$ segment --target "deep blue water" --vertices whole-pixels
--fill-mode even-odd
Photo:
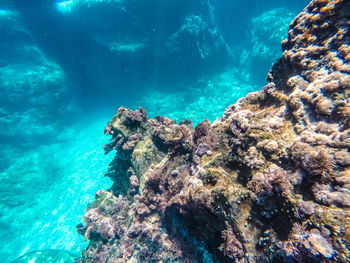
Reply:
[[[162,114],[179,121],[190,117],[196,124],[208,117],[212,122],[221,115],[226,107],[248,93],[262,88],[271,65],[281,54],[280,41],[286,37],[289,23],[308,4],[307,0],[253,0],[249,1],[223,0],[74,0],[67,1],[40,0],[0,0],[0,126],[0,262],[11,262],[22,255],[18,262],[29,262],[32,257],[42,258],[34,262],[59,262],[57,258],[68,260],[79,255],[86,245],[74,228],[81,220],[85,206],[94,199],[94,192],[102,188],[107,189],[112,183],[103,175],[110,160],[109,156],[104,156],[102,147],[107,139],[103,134],[103,127],[121,105],[135,109],[142,105],[151,117]],[[31,252],[43,250],[39,256]]]

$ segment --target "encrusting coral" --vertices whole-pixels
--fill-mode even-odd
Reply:
[[[207,120],[193,128],[191,121],[187,120],[178,124],[165,117],[148,118],[144,109],[133,111],[121,107],[104,131],[113,138],[105,148],[106,152],[116,149],[116,154],[106,174],[115,182],[110,190],[97,192],[95,202],[89,207],[84,219],[86,225],[79,225],[77,230],[91,242],[83,254],[81,262],[350,262],[350,226],[350,120],[349,111],[350,65],[349,49],[350,35],[350,2],[345,0],[328,1],[324,0],[314,0],[291,23],[288,38],[282,44],[284,52],[279,61],[274,64],[268,76],[269,83],[260,91],[251,93],[226,109],[222,117],[212,124]]]

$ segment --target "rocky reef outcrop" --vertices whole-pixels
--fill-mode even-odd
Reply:
[[[148,118],[144,109],[133,111],[121,107],[105,129],[105,133],[111,136],[111,142],[104,146],[106,153],[116,150],[116,155],[111,163],[107,175],[115,182],[108,191],[97,191],[95,202],[89,206],[84,217],[85,224],[78,225],[78,232],[91,242],[83,253],[82,262],[349,262],[350,228],[350,110],[349,101],[350,79],[350,16],[350,2],[345,0],[328,1],[324,0],[314,0],[291,23],[288,38],[282,42],[283,55],[268,74],[268,84],[260,91],[251,93],[226,109],[222,117],[213,123],[205,120],[194,128],[190,119],[177,123],[165,117]]]

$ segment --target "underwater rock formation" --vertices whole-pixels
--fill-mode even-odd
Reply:
[[[190,120],[177,123],[165,117],[148,118],[144,109],[133,111],[121,107],[105,129],[105,133],[112,137],[111,142],[104,146],[106,153],[116,149],[116,154],[110,165],[107,175],[115,182],[109,191],[100,190],[96,194],[96,201],[90,206],[84,218],[85,224],[78,224],[78,232],[91,242],[83,254],[81,262],[349,262],[350,228],[350,152],[350,109],[349,102],[350,80],[350,16],[350,2],[345,0],[328,1],[324,0],[314,0],[291,22],[288,39],[282,41],[283,55],[273,66],[268,76],[269,83],[260,91],[251,93],[226,109],[222,117],[211,124],[207,119],[194,128]]]
[[[63,15],[77,23],[84,31],[88,32],[89,36],[97,45],[102,52],[106,52],[107,56],[114,59],[106,67],[113,65],[113,76],[121,78],[120,87],[138,79],[137,86],[146,81],[148,85],[155,85],[160,82],[160,87],[168,86],[172,83],[174,87],[181,88],[181,83],[191,83],[201,76],[217,72],[224,68],[229,58],[226,44],[217,29],[212,8],[209,0],[201,1],[174,0],[163,2],[159,2],[140,0],[97,0],[73,1],[64,1],[58,4],[58,9]],[[144,65],[140,74],[138,70],[140,65]],[[179,78],[179,74],[188,78]]]
[[[281,41],[285,38],[290,23],[297,14],[297,12],[293,13],[285,8],[278,8],[266,11],[251,20],[249,24],[250,34],[249,33],[251,47],[247,49],[246,46],[242,53],[240,49],[240,68],[244,68],[247,73],[248,71],[253,81],[260,83],[265,79],[266,73],[266,69],[270,67],[272,63],[280,57],[282,53],[280,46]],[[255,66],[259,64],[259,68]]]
[[[2,1],[0,4],[0,32],[1,36],[0,45],[0,112],[1,116],[0,121],[1,128],[0,135],[1,139],[0,143],[3,144],[13,143],[17,145],[22,146],[30,141],[37,146],[42,141],[47,142],[47,138],[51,136],[55,136],[55,130],[62,125],[62,120],[68,111],[69,100],[68,99],[68,82],[65,74],[61,67],[49,59],[45,55],[36,42],[34,37],[26,26],[21,13],[17,10],[13,1]]]

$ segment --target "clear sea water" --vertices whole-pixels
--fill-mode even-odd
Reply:
[[[280,42],[287,36],[289,22],[308,4],[307,0],[253,0],[249,1],[225,0],[73,0],[66,1],[47,0],[0,0],[0,231],[0,262],[64,262],[73,262],[87,245],[76,232],[75,227],[81,221],[86,205],[93,201],[95,192],[100,189],[109,189],[111,181],[103,176],[112,156],[105,156],[102,147],[108,140],[103,134],[104,126],[121,105],[135,109],[141,106],[147,110],[149,116],[164,115],[179,121],[189,118],[196,123],[208,118],[212,121],[221,116],[225,108],[248,93],[262,88],[271,65],[281,54]]]

